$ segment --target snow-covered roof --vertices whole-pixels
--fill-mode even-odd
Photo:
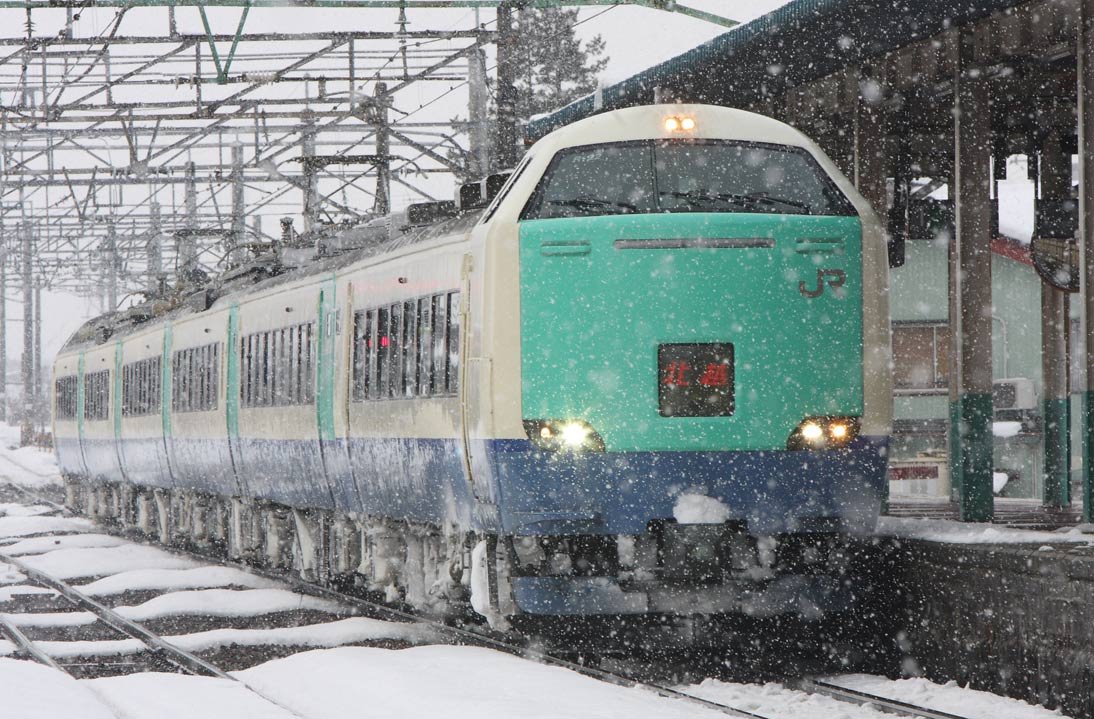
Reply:
[[[561,126],[603,111],[653,102],[654,88],[660,88],[669,95],[686,101],[742,107],[761,97],[771,82],[793,86],[824,77],[840,69],[960,25],[1020,4],[1022,0],[918,0],[906,3],[879,3],[872,0],[795,0],[782,7],[666,61],[602,90],[602,104],[593,93],[526,124],[526,136],[533,141]]]

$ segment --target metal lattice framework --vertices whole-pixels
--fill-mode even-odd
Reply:
[[[515,7],[639,5],[730,25],[734,22],[666,0],[526,0],[518,3],[493,0],[310,0],[305,3],[258,0],[175,1],[111,0],[0,2],[0,239],[7,250],[29,242],[36,283],[100,298],[103,309],[116,307],[127,293],[149,288],[189,266],[213,270],[237,259],[242,247],[271,239],[281,216],[302,214],[304,232],[329,223],[355,222],[390,210],[394,191],[403,202],[448,196],[453,177],[481,174],[510,160],[504,151],[490,155],[491,136],[503,149],[516,147],[515,119],[505,114],[513,105],[506,34]],[[337,27],[345,12],[324,19],[319,8],[398,11],[393,30],[356,30]],[[310,9],[306,31],[251,32],[261,8],[267,17],[293,7]],[[462,9],[463,29],[423,30],[410,17],[423,9]],[[487,127],[491,87],[495,88],[501,128]],[[479,10],[489,10],[487,22],[477,22]],[[486,79],[496,67],[497,82]],[[454,115],[470,118],[454,125]]]
[[[297,219],[304,234],[385,214],[396,204],[451,197],[454,178],[477,177],[514,163],[519,154],[514,80],[516,44],[512,14],[520,8],[630,5],[675,12],[731,27],[735,22],[666,0],[191,0],[0,0],[0,296],[7,297],[14,279],[22,292],[24,420],[47,417],[41,392],[41,291],[64,291],[93,299],[101,312],[115,310],[136,293],[156,295],[167,283],[247,262],[252,250],[282,234],[286,219]],[[0,418],[6,414],[7,304],[0,301]]]

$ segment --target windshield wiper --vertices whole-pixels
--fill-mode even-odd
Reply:
[[[798,201],[773,196],[767,192],[755,192],[744,196],[748,199],[758,202],[763,203],[779,204],[804,210],[807,214],[812,209],[809,204]]]
[[[637,212],[638,207],[632,204],[598,198],[587,196],[582,196],[563,200],[549,199],[545,201],[551,205],[565,207],[571,207],[579,210],[588,211],[595,211],[607,208],[620,208],[632,212]]]
[[[686,192],[674,191],[662,191],[661,194],[684,200],[691,207],[701,209],[705,202],[707,207],[711,204],[721,203],[752,208],[761,208],[766,209],[773,205],[777,204],[802,210],[807,214],[811,209],[809,205],[795,201],[771,196],[765,192],[759,192],[747,194],[729,193],[711,193],[706,190],[695,190]]]

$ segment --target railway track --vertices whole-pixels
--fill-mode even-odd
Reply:
[[[8,589],[9,595],[25,597],[25,610],[52,610],[12,612],[20,607],[0,603],[0,630],[15,646],[17,656],[38,662],[80,678],[138,671],[171,671],[230,680],[295,716],[302,716],[231,674],[230,656],[214,660],[179,645],[179,640],[163,636],[154,625],[132,619],[132,607],[112,607],[81,591],[73,584],[8,553],[8,547],[0,546],[0,561],[26,577],[27,592],[21,595]],[[255,579],[252,584],[288,586],[289,591],[323,603],[325,619],[341,614],[427,628],[431,641],[488,648],[544,664],[561,667],[613,685],[641,689],[726,715],[751,719],[780,719],[697,696],[664,684],[577,663],[532,648],[517,637],[438,622],[354,595],[241,563],[177,548],[151,545],[171,555],[240,572]],[[786,685],[798,690],[857,705],[867,705],[890,714],[925,719],[963,719],[952,714],[846,688],[818,679],[805,679]],[[35,504],[49,506],[51,513],[74,516],[64,505],[13,483],[9,485]],[[100,636],[98,641],[85,641],[87,654],[74,654],[59,645],[58,634],[72,644],[73,636]],[[130,652],[116,654],[118,647],[102,637],[110,632],[125,641]],[[157,599],[156,591],[125,595],[151,602]],[[95,655],[94,644],[111,648],[113,653]],[[104,530],[122,539],[121,533]],[[66,614],[76,619],[59,618]]]

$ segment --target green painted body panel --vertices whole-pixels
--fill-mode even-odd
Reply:
[[[1046,399],[1043,403],[1044,431],[1044,484],[1042,501],[1045,506],[1064,507],[1070,506],[1070,458],[1071,452],[1070,423],[1070,400],[1066,399]]]
[[[1094,392],[1085,390],[1082,394],[1082,439],[1083,455],[1082,494],[1083,522],[1094,522]]]
[[[316,403],[319,440],[335,440],[334,413],[334,368],[336,340],[335,336],[336,328],[336,290],[335,277],[333,273],[321,286],[319,300],[319,318],[317,340],[317,353],[318,357]]]
[[[77,389],[77,429],[78,437],[82,445],[85,429],[85,393],[84,380],[86,363],[84,351],[80,351],[78,358],[78,363],[77,374],[78,378]]]
[[[861,415],[863,407],[862,339],[861,226],[858,218],[792,215],[676,213],[524,221],[520,226],[520,273],[523,417],[527,419],[584,418],[599,431],[609,451],[740,450],[783,449],[794,427],[807,415]],[[735,410],[730,417],[662,417],[659,412],[657,355],[659,344],[732,342],[734,346]],[[617,249],[616,239],[757,239],[773,240],[772,248]],[[821,295],[811,298],[802,293],[816,290],[820,271],[841,270],[847,277],[839,292],[826,285]],[[799,240],[839,239],[843,242],[799,243]]]
[[[163,434],[165,439],[171,437],[172,433],[171,412],[171,395],[173,378],[172,374],[173,370],[172,353],[173,342],[172,325],[168,321],[164,326],[161,386],[161,414]]]
[[[230,439],[239,439],[239,411],[240,361],[238,348],[239,340],[239,309],[237,304],[232,304],[229,310],[227,345],[225,349],[227,367],[225,403],[227,430]]]
[[[992,432],[993,404],[992,394],[966,394],[950,405],[950,418],[949,427],[951,484],[956,496],[960,521],[991,521],[994,513],[993,480],[993,436]]]

